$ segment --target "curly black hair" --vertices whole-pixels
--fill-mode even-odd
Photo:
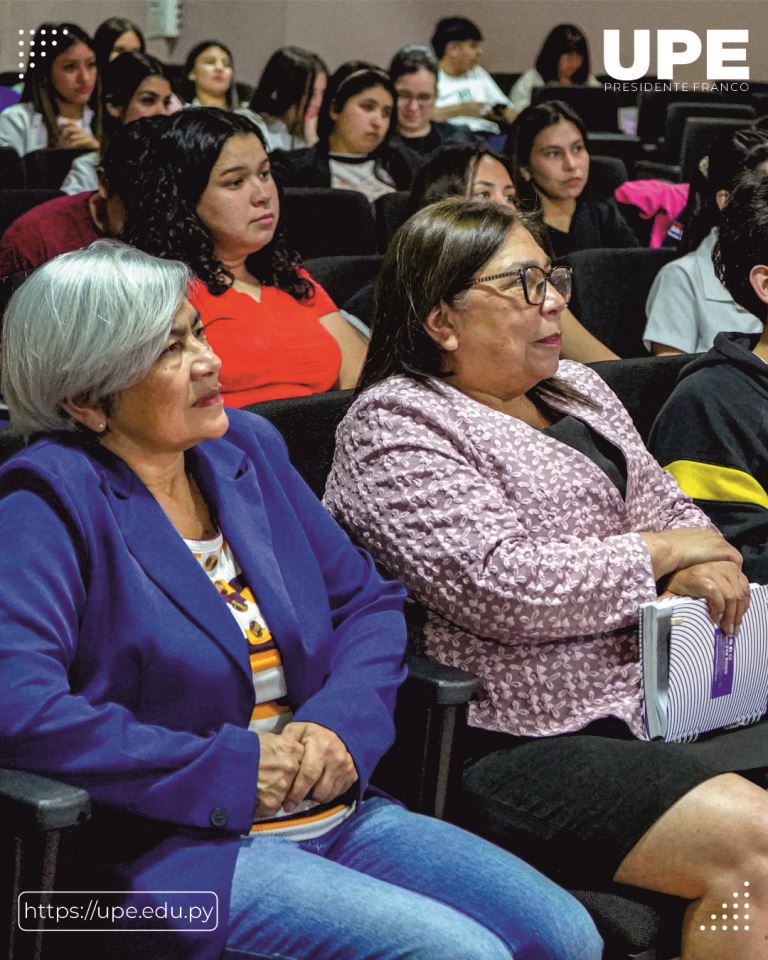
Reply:
[[[254,134],[266,149],[261,131],[246,117],[214,107],[201,107],[181,111],[163,120],[163,131],[155,150],[152,165],[148,165],[142,193],[127,209],[123,240],[153,255],[185,262],[213,295],[221,295],[233,284],[234,276],[215,255],[213,236],[197,215],[196,208],[224,144],[234,135]],[[247,260],[247,268],[261,283],[279,288],[300,301],[310,299],[315,293],[313,284],[300,274],[298,255],[288,250],[284,225],[279,222],[273,239],[262,249],[253,253]]]

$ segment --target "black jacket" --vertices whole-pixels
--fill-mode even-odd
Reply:
[[[270,158],[278,184],[282,187],[312,187],[331,188],[331,175],[328,150],[317,144],[312,147],[293,151],[275,150],[270,153]],[[378,154],[378,159],[381,166],[392,178],[397,190],[409,190],[414,176],[419,167],[420,159],[414,152],[402,150],[392,143],[385,145]]]
[[[658,416],[649,439],[649,448],[663,466],[673,474],[681,487],[706,512],[728,540],[743,552],[744,571],[750,580],[768,584],[768,366],[751,352],[760,336],[735,333],[719,333],[711,350],[682,368],[678,384]]]
[[[569,231],[566,233],[550,226],[547,229],[550,253],[553,258],[558,258],[578,250],[596,248],[609,248],[636,247],[640,245],[639,240],[627,222],[613,199],[603,200],[594,200],[586,198],[579,198]]]

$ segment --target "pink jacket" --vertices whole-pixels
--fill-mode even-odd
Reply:
[[[435,391],[399,375],[375,386],[356,400],[338,429],[335,459],[325,494],[326,504],[352,535],[433,612],[425,630],[426,651],[446,663],[476,672],[485,680],[485,697],[470,707],[470,722],[480,727],[517,734],[546,735],[579,729],[594,719],[612,714],[624,719],[637,735],[643,735],[636,626],[639,603],[657,598],[650,557],[638,532],[710,524],[648,453],[620,401],[596,373],[574,362],[562,361],[558,375],[596,401],[601,409],[578,408],[578,415],[623,451],[628,467],[627,502],[599,467],[574,449],[512,417],[493,410],[442,383]]]
[[[614,197],[618,202],[632,205],[638,207],[642,219],[654,218],[649,241],[649,248],[660,248],[671,225],[684,208],[687,202],[689,190],[689,183],[673,183],[661,180],[650,179],[627,181],[615,189]]]

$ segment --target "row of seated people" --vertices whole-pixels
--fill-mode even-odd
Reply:
[[[402,596],[391,582],[382,584],[290,472],[282,446],[268,427],[220,404],[218,360],[195,310],[189,270],[120,245],[100,244],[43,266],[16,292],[5,318],[3,385],[15,429],[38,440],[3,466],[0,516],[8,578],[21,565],[33,573],[4,595],[1,648],[9,663],[1,743],[14,743],[0,760],[89,786],[99,809],[92,832],[103,881],[161,890],[180,872],[219,891],[229,919],[217,943],[248,955],[271,951],[291,912],[290,952],[309,957],[320,936],[332,952],[380,956],[375,902],[384,906],[393,956],[407,947],[431,956],[597,957],[600,945],[582,913],[540,876],[448,827],[420,822],[360,793],[387,734],[404,634],[396,619]],[[682,937],[682,960],[723,957],[722,935],[707,922],[724,894],[750,877],[753,921],[727,948],[735,960],[758,957],[765,937],[766,860],[760,854],[768,805],[765,725],[718,733],[697,744],[648,743],[643,725],[637,634],[638,605],[662,592],[705,598],[723,631],[735,633],[746,609],[760,526],[745,536],[743,556],[647,453],[621,404],[595,373],[560,359],[560,319],[570,294],[571,272],[552,264],[519,213],[503,205],[451,198],[423,208],[400,231],[383,264],[378,317],[358,396],[342,424],[324,501],[352,537],[431,610],[423,640],[432,656],[481,674],[485,692],[471,710],[470,760],[464,775],[466,818],[471,828],[570,886],[616,882],[675,895],[689,902]],[[765,322],[768,299],[768,182],[754,174],[724,207],[717,261],[731,294]],[[724,426],[734,422],[738,385],[722,379],[723,364],[755,379],[752,418],[760,419],[763,337],[724,337],[713,360],[684,380],[696,383],[696,410],[721,393]],[[314,845],[314,858],[283,833],[321,819],[328,843]],[[273,901],[247,882],[255,857],[281,876]],[[137,818],[157,826],[140,850],[125,848]],[[431,906],[426,926],[414,890],[459,912],[452,922]],[[349,909],[343,928],[327,902],[328,884],[336,884]],[[267,647],[284,680],[267,690],[261,666]],[[249,639],[254,687],[244,694]],[[750,513],[759,525],[766,506],[758,497]],[[395,877],[396,893],[370,882]],[[234,604],[228,613],[207,578]],[[351,866],[356,875],[344,883],[337,866]],[[150,642],[162,622],[165,644]],[[242,842],[255,811],[255,835]],[[142,739],[138,760],[129,738]]]
[[[117,131],[104,159],[104,180],[99,190],[53,201],[30,211],[5,232],[0,248],[0,273],[29,270],[54,255],[86,245],[100,235],[125,236],[148,251],[188,262],[203,282],[205,321],[219,320],[210,333],[226,361],[224,374],[227,403],[240,405],[277,396],[315,392],[356,383],[374,310],[372,283],[352,300],[343,319],[318,285],[314,299],[287,249],[275,190],[259,135],[246,118],[209,107],[169,117],[144,118]],[[731,302],[707,258],[721,204],[741,168],[761,162],[766,153],[764,131],[749,128],[714,143],[707,161],[708,175],[694,186],[690,206],[696,213],[685,236],[706,236],[701,251],[662,269],[650,294],[646,336],[666,350],[708,349],[718,328],[753,330],[755,319]],[[512,205],[521,204],[509,159],[480,147],[455,145],[443,147],[420,172],[404,216],[441,196],[457,194]],[[577,126],[560,115],[530,139],[536,152],[540,136],[575,138],[564,149],[560,162],[568,174],[573,164],[579,173],[569,193],[578,192],[575,221],[582,222],[584,234],[618,222],[615,201],[595,200],[582,193],[590,162]],[[563,357],[586,362],[613,357],[567,310],[564,316]],[[244,228],[236,254],[244,256],[234,285],[224,272],[232,243],[231,208],[238,201],[246,211],[263,208],[263,217]],[[231,176],[222,187],[217,174],[232,147],[244,154],[245,177]],[[734,320],[712,316],[712,288],[733,316]],[[691,259],[696,272],[707,271],[706,283],[696,276],[683,288],[679,275],[689,273]],[[559,232],[546,225],[542,243],[554,254],[552,239]],[[518,173],[521,185],[530,169],[544,178],[534,161]],[[275,316],[292,317],[291,324],[273,324]],[[272,358],[268,370],[262,360],[266,352]],[[676,329],[690,338],[678,343]],[[605,278],[606,291],[617,278]],[[581,289],[579,303],[590,300]],[[281,266],[273,270],[273,256]]]

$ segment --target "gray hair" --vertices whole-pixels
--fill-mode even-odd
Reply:
[[[102,403],[108,414],[114,407],[119,393],[145,377],[165,345],[174,317],[184,299],[191,276],[188,267],[176,261],[161,260],[114,240],[99,240],[82,250],[60,255],[34,271],[11,298],[4,317],[2,351],[2,392],[9,408],[13,430],[28,437],[36,432],[79,428],[61,407],[64,400],[82,400]]]

